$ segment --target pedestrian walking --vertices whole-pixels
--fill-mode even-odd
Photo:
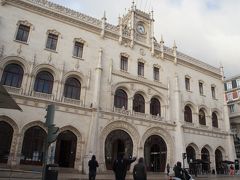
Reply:
[[[91,159],[88,163],[89,169],[89,180],[95,180],[96,176],[96,172],[98,166],[99,168],[98,161],[97,163],[96,158],[94,154]]]
[[[232,163],[229,170],[231,172],[229,174],[232,176],[234,176],[234,171],[235,171],[233,166]]]
[[[133,176],[134,180],[147,180],[147,178],[146,167],[144,163],[144,159],[142,158],[143,157],[139,158],[138,162],[134,167],[133,172]]]
[[[115,179],[118,180],[125,180],[126,175],[128,168],[129,165],[137,159],[135,157],[131,159],[132,158],[128,159],[124,158],[124,153],[120,153],[117,158],[114,162],[113,166],[113,170],[115,174]]]
[[[167,167],[167,176],[169,176],[170,170],[170,166],[168,162]]]

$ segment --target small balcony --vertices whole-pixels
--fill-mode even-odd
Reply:
[[[34,97],[39,98],[50,100],[53,100],[53,96],[54,95],[45,93],[33,91],[32,94]]]
[[[14,86],[8,86],[4,85],[5,89],[9,92],[7,93],[14,94],[20,94],[18,95],[22,94],[22,88],[12,87]]]
[[[83,105],[82,101],[77,99],[67,98],[68,97],[63,97],[62,102],[74,105],[81,106]]]

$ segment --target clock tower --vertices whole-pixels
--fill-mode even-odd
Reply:
[[[150,48],[154,44],[153,39],[154,41],[154,30],[153,32],[154,27],[153,10],[151,13],[147,13],[142,11],[138,9],[137,10],[133,1],[131,8],[126,15],[122,16],[124,17],[119,19],[123,28],[123,33],[126,32],[130,35],[132,43],[132,47],[134,43],[140,43],[140,44],[149,46]]]

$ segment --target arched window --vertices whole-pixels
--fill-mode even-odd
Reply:
[[[199,124],[204,125],[206,125],[206,120],[205,113],[203,109],[200,109],[199,112]]]
[[[218,120],[217,116],[215,112],[213,112],[212,115],[212,126],[218,128]]]
[[[23,75],[23,70],[21,66],[17,64],[8,64],[5,68],[3,72],[2,78],[1,80],[1,84],[14,87],[20,88],[21,86]]]
[[[133,104],[133,109],[136,113],[137,112],[145,113],[145,101],[142,95],[138,94],[136,94],[134,95]]]
[[[64,96],[68,98],[74,99],[78,99],[79,101],[80,97],[81,85],[79,81],[80,80],[75,79],[77,78],[70,77],[72,78],[68,78],[66,81],[64,89]]]
[[[192,123],[192,110],[191,109],[187,104],[184,109],[184,119],[187,123],[188,122]]]
[[[153,98],[151,99],[150,108],[150,114],[154,115],[158,115],[161,116],[161,106],[159,100],[157,98]]]
[[[52,93],[53,83],[54,79],[51,73],[50,73],[46,71],[42,71],[37,74],[35,82],[34,89],[36,92],[40,92],[50,94]]]
[[[23,164],[41,165],[43,161],[43,159],[44,145],[47,134],[46,133],[41,127],[37,126],[33,126],[26,131],[24,135],[22,150],[22,157],[20,163]]]
[[[120,108],[125,107],[123,108],[127,109],[128,102],[128,98],[127,93],[123,90],[121,89],[117,89],[119,90],[116,90],[114,97],[114,106],[118,108]]]
[[[188,163],[193,162],[196,158],[196,154],[195,149],[191,146],[187,146],[186,151],[187,155],[187,159]]]

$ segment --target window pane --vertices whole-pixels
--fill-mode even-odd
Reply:
[[[17,64],[10,64],[6,66],[3,72],[3,75],[1,81],[2,84],[5,85],[16,87],[20,87],[22,82],[23,74],[23,70],[21,66]]]
[[[159,68],[155,67],[154,68],[154,80],[159,80]]]
[[[30,27],[29,26],[21,25],[20,25],[18,29],[17,36],[16,35],[16,40],[27,42],[28,37],[30,29]]]

